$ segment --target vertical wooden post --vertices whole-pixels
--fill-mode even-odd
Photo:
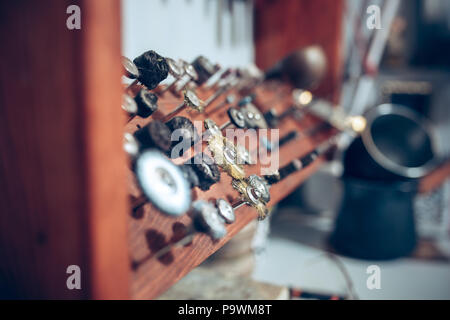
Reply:
[[[255,55],[256,63],[261,69],[266,69],[272,66],[279,60],[293,51],[309,45],[319,45],[323,48],[328,60],[328,74],[318,89],[316,93],[326,98],[332,99],[337,103],[340,86],[342,69],[341,46],[342,39],[341,35],[344,4],[343,0],[285,0],[281,1],[263,0],[256,0],[255,5]]]
[[[0,2],[0,35],[2,68],[0,74],[0,296],[15,298],[129,298],[129,274],[127,244],[125,157],[122,151],[123,116],[120,109],[121,98],[120,35],[120,6],[118,0],[46,1],[19,1]],[[66,267],[77,264],[81,268],[82,290],[69,290],[66,285]],[[66,26],[67,6],[77,4],[81,10],[81,30],[69,30]]]

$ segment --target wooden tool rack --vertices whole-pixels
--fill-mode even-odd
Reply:
[[[175,219],[164,216],[147,204],[140,216],[133,215],[129,206],[129,197],[138,193],[122,145],[124,131],[132,132],[150,120],[136,118],[124,127],[126,117],[120,107],[123,89],[121,82],[120,17],[120,2],[116,0],[76,0],[82,11],[82,30],[67,30],[66,25],[66,9],[73,1],[9,1],[0,3],[0,32],[2,68],[0,78],[0,297],[17,298],[99,299],[150,299],[158,296],[223,245],[248,223],[257,217],[254,208],[244,207],[237,212],[237,221],[228,227],[227,237],[215,243],[205,236],[197,235],[189,246],[175,249],[161,259],[145,263],[136,270],[131,269],[131,260],[141,258],[163,243],[170,243],[190,220],[188,215]],[[340,64],[339,48],[342,0],[289,1],[291,12],[274,1],[255,1],[256,22],[255,29],[256,62],[263,70],[294,49],[311,44],[321,44],[325,49],[329,63],[329,74],[316,94],[334,100],[339,90]],[[300,139],[280,148],[280,166],[311,150],[332,132],[324,132],[317,136]],[[293,175],[271,189],[271,207],[290,193],[321,165],[321,158],[309,168]],[[271,86],[263,85],[256,89],[258,107],[263,111],[273,107],[280,111],[290,106],[286,99],[268,104],[285,84],[279,83]],[[223,172],[221,182],[206,192],[195,189],[195,197],[201,199],[225,198],[229,200],[237,199],[238,194],[231,186],[229,177]],[[306,117],[301,122],[288,118],[280,128],[280,136],[294,129],[301,131],[318,123],[317,119]],[[82,290],[67,290],[67,268],[70,264],[81,266]],[[169,94],[160,100],[161,113],[167,113],[182,100]],[[222,110],[208,116],[220,123],[225,122],[225,114]],[[206,115],[182,112],[193,120],[203,120]],[[203,100],[212,93],[199,88],[198,93]],[[259,172],[257,166],[246,167],[247,175]],[[297,18],[282,19],[289,12],[295,13]],[[283,44],[276,41],[282,34],[286,40]],[[425,189],[436,184],[427,183]],[[296,22],[305,27],[300,30]]]

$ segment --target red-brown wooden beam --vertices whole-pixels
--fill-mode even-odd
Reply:
[[[2,64],[0,82],[0,296],[11,298],[129,298],[129,276],[127,242],[125,156],[121,149],[124,118],[120,110],[121,95],[120,38],[120,5],[118,0],[74,1],[1,1],[0,6],[0,58]],[[66,27],[67,7],[73,3],[81,7],[81,30],[70,30]],[[82,290],[68,290],[66,268],[70,265],[81,266]]]
[[[328,60],[328,74],[315,93],[325,98],[338,102],[342,69],[341,50],[341,33],[343,9],[343,0],[338,0],[255,0],[255,58],[257,66],[265,70],[269,68],[289,53],[303,47],[311,45],[319,45],[323,48]]]

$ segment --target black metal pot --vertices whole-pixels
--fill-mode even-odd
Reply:
[[[390,182],[370,181],[347,176],[343,178],[344,195],[340,210],[335,224],[335,228],[330,240],[332,247],[338,252],[344,255],[361,259],[376,260],[387,260],[409,255],[416,246],[416,236],[413,209],[413,201],[417,188],[417,180]]]
[[[398,105],[385,104],[376,107],[366,112],[367,126],[361,137],[354,141],[344,156],[344,174],[343,179],[344,195],[330,243],[339,253],[356,258],[375,260],[393,259],[410,254],[416,245],[416,236],[414,220],[413,201],[417,191],[418,179],[426,175],[434,166],[433,140],[430,128],[416,113],[405,107]]]

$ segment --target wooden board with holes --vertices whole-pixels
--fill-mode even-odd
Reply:
[[[198,234],[188,246],[172,248],[171,252],[158,259],[152,259],[151,255],[163,247],[180,239],[191,221],[189,214],[176,219],[164,215],[148,203],[140,210],[133,212],[130,208],[129,237],[130,255],[132,270],[132,280],[131,287],[132,297],[138,299],[147,299],[157,297],[222,246],[240,230],[251,221],[258,218],[256,210],[248,205],[236,210],[237,221],[227,227],[228,235],[223,239],[214,243],[208,236]],[[257,87],[255,104],[264,112],[273,107],[280,113],[292,105],[291,94],[280,94],[280,92],[289,92],[293,89],[282,83],[271,83]],[[311,151],[321,142],[334,133],[333,129],[326,129],[313,136],[302,136],[281,147],[279,154],[279,163],[275,168],[281,167],[293,160],[302,156]],[[315,171],[323,160],[319,158],[312,166],[289,177],[278,184],[271,187],[271,207],[293,191],[303,181]],[[221,170],[221,180],[208,191],[204,192],[197,188],[193,190],[193,199],[214,200],[220,198],[227,199],[231,204],[239,198],[239,194],[231,185],[231,179],[225,172]],[[178,115],[187,117],[193,122],[198,121],[197,127],[200,131],[204,120],[207,116],[220,124],[224,123],[229,119],[226,112],[228,106],[215,110],[225,97],[223,95],[207,108],[203,114],[190,110],[184,110]],[[169,112],[181,103],[182,97],[176,97],[169,92],[159,98],[159,104],[161,112],[148,119],[135,118],[126,125],[126,132],[133,132],[154,119],[161,119],[164,113]],[[317,126],[322,122],[306,114],[299,120],[287,118],[280,123],[279,136],[281,137],[293,130],[300,132]],[[140,196],[140,192],[135,183],[133,174],[129,169],[129,179],[130,195],[134,197]],[[261,175],[262,164],[258,161],[255,165],[245,166],[246,176],[253,174]],[[196,92],[202,100],[206,100],[214,92],[210,90],[204,91],[199,87]],[[200,151],[193,148],[191,154],[183,159],[174,159],[175,164],[182,163]],[[201,150],[206,150],[208,146],[204,142]]]

